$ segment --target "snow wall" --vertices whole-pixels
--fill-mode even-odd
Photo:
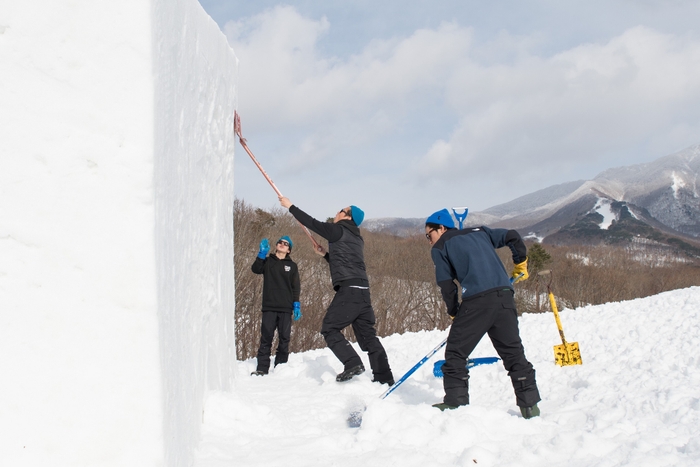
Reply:
[[[237,61],[223,34],[195,0],[36,0],[28,1],[0,0],[0,440],[0,465],[105,466],[191,466],[198,439],[206,390],[230,390],[235,362],[233,258],[233,117]]]

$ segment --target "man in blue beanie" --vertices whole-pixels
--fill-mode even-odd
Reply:
[[[364,218],[364,212],[356,206],[349,206],[342,209],[336,214],[332,222],[320,222],[293,205],[287,197],[279,197],[280,203],[303,225],[329,241],[329,248],[327,254],[322,247],[317,253],[324,256],[329,265],[333,287],[336,293],[324,317],[321,332],[328,346],[339,360],[343,363],[344,369],[335,379],[340,382],[346,381],[366,371],[360,357],[340,331],[351,324],[361,350],[367,352],[373,373],[373,381],[392,386],[394,381],[385,350],[376,334],[375,315],[371,304],[368,279],[364,259],[364,241],[360,233],[359,226]]]
[[[467,359],[484,335],[488,334],[511,379],[518,405],[524,418],[532,418],[540,414],[537,404],[540,400],[533,366],[526,358],[519,334],[517,312],[513,297],[514,291],[511,280],[515,283],[528,278],[526,245],[516,230],[492,229],[484,226],[475,228],[455,229],[454,223],[447,208],[432,214],[425,222],[425,236],[432,246],[431,256],[435,266],[436,280],[453,321],[448,337],[445,353],[445,362],[442,367],[445,396],[442,403],[433,405],[441,410],[450,409],[469,404]],[[510,279],[495,249],[506,246],[510,248],[515,267]],[[461,303],[458,294],[457,281],[461,288]]]
[[[257,368],[251,375],[262,376],[267,375],[269,371],[271,351],[275,330],[278,334],[278,342],[274,365],[279,365],[288,361],[292,319],[297,320],[301,317],[300,304],[300,279],[297,266],[290,256],[293,245],[292,240],[286,235],[280,238],[276,243],[274,252],[269,254],[270,247],[267,237],[261,241],[258,254],[251,268],[252,272],[263,276],[261,335],[259,350],[257,354]]]

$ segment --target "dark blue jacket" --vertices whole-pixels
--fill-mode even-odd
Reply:
[[[462,301],[468,300],[495,290],[512,289],[509,276],[495,250],[505,246],[510,247],[514,264],[520,263],[526,259],[526,247],[521,237],[515,230],[493,229],[483,227],[466,228],[461,230],[451,229],[444,233],[431,249],[432,259],[435,265],[436,281],[441,290],[449,314],[455,316],[459,308],[458,289],[454,279],[458,281],[462,289]]]

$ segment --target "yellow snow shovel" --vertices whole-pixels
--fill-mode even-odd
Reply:
[[[538,275],[549,275],[550,277],[547,287],[548,295],[550,303],[562,341],[562,345],[554,345],[555,363],[560,366],[577,365],[581,365],[582,363],[578,342],[567,343],[565,338],[556,303],[555,298],[551,290],[552,274],[550,270],[540,271]]]

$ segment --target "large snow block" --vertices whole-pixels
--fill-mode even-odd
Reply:
[[[237,61],[223,34],[195,0],[33,0],[28,2],[0,0],[0,440],[1,465],[186,466],[192,463],[201,424],[203,401],[207,390],[230,390],[235,362],[233,256],[233,118]]]

